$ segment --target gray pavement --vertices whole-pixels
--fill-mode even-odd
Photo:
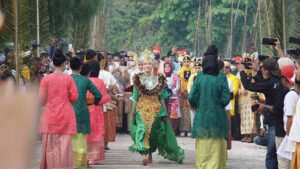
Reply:
[[[166,169],[192,169],[196,167],[194,167],[195,155],[195,140],[190,138],[182,137],[178,137],[178,141],[180,145],[185,151],[186,156],[183,164],[180,165],[176,163],[166,160],[162,158],[156,154],[153,155],[154,163],[150,165],[146,166],[141,166],[141,156],[136,153],[132,153],[128,151],[128,147],[132,144],[131,139],[128,135],[117,135],[117,141],[113,143],[110,143],[109,147],[112,148],[106,154],[105,165],[93,166],[92,165],[92,169],[145,169],[149,168]],[[229,151],[228,169],[264,169],[264,161],[266,152],[266,148],[254,144],[244,143],[233,141],[233,149]],[[40,148],[40,142],[38,142],[36,147],[36,152],[32,169],[36,169],[39,168]]]

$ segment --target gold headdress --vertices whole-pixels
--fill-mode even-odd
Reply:
[[[196,61],[194,65],[194,67],[201,67],[202,65],[202,61]]]
[[[189,55],[185,55],[183,58],[183,61],[191,61],[191,57]]]
[[[144,50],[146,51],[142,52],[139,58],[140,63],[141,62],[145,62],[143,63],[148,62],[152,62],[154,58],[154,56],[152,52],[148,50]]]

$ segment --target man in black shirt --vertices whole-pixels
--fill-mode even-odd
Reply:
[[[276,127],[280,135],[281,130],[279,125],[278,128],[276,122],[280,117],[283,117],[278,115],[283,113],[283,100],[281,100],[283,94],[283,98],[286,93],[283,89],[283,85],[281,83],[279,75],[279,70],[278,65],[276,59],[266,59],[263,63],[261,71],[262,77],[258,75],[255,77],[248,76],[244,71],[245,69],[243,65],[239,65],[241,80],[243,85],[245,89],[250,91],[262,93],[266,96],[266,101],[265,105],[260,105],[258,112],[263,112],[267,118],[267,123],[269,127],[268,132],[268,146],[265,164],[267,169],[278,169],[278,164],[277,159],[275,139]]]

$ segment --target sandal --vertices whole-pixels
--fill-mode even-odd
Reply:
[[[244,142],[249,143],[253,143],[253,138],[252,137],[248,137],[248,139]]]
[[[241,141],[242,142],[244,142],[249,138],[245,136]]]

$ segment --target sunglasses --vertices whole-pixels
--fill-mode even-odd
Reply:
[[[228,66],[224,67],[227,69],[230,69],[230,67]]]

